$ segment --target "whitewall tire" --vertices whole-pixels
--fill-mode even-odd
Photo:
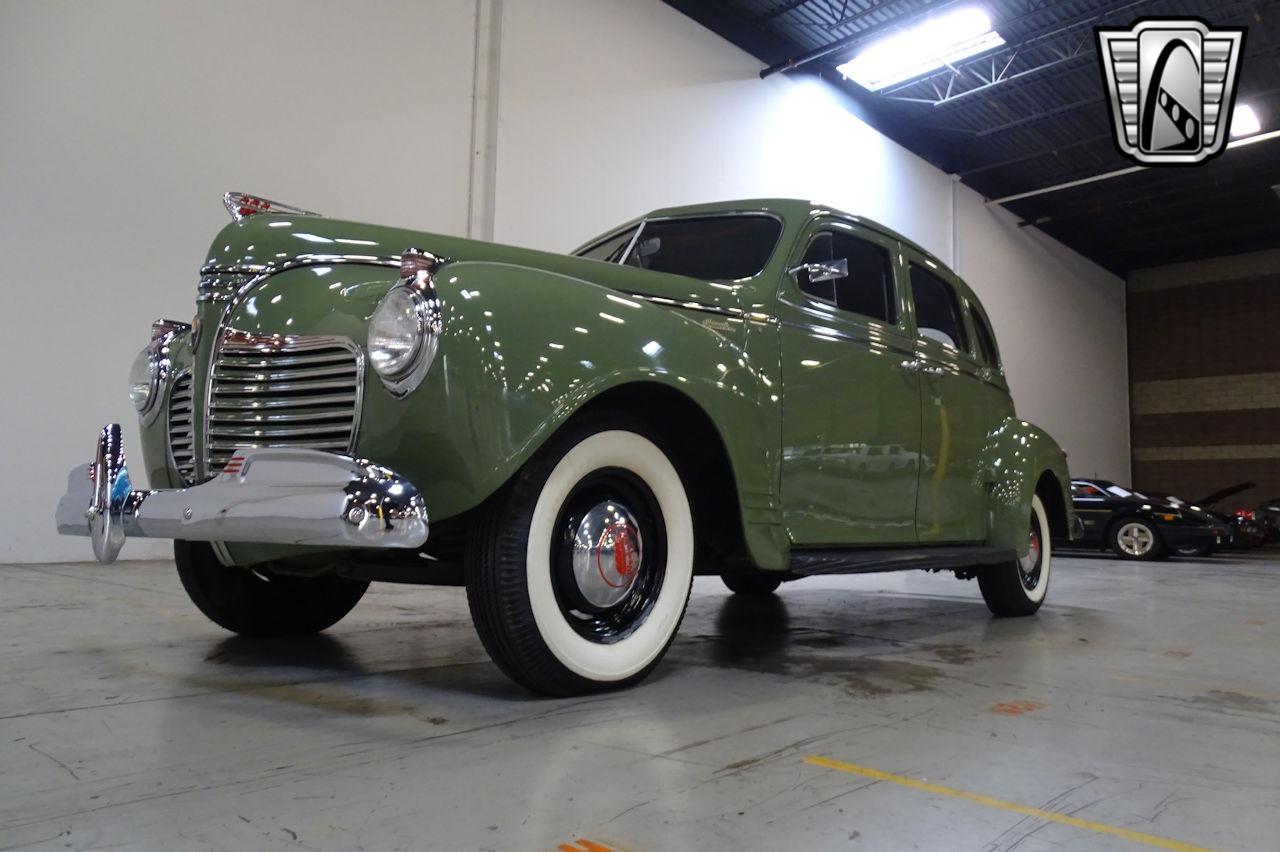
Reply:
[[[468,537],[467,589],[473,620],[490,656],[508,676],[536,692],[567,696],[628,685],[642,679],[656,666],[674,638],[687,605],[693,573],[694,529],[691,510],[682,478],[663,449],[636,424],[617,416],[596,416],[572,423],[547,443],[481,511]]]
[[[992,613],[998,616],[1011,617],[1031,615],[1037,611],[1047,596],[1052,568],[1052,536],[1046,511],[1039,497],[1033,495],[1029,515],[1028,534],[1029,542],[1027,554],[1009,563],[983,569],[978,576],[980,588],[984,599]]]

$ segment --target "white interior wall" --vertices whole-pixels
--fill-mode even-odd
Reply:
[[[341,216],[460,234],[467,230],[475,2],[471,0],[344,2],[208,0],[175,6],[154,0],[8,0],[0,5],[0,249],[4,301],[0,321],[6,363],[0,429],[10,453],[5,480],[23,487],[0,492],[0,562],[86,559],[87,542],[52,535],[51,513],[70,465],[86,460],[95,428],[111,418],[134,429],[124,375],[154,316],[188,317],[191,312],[197,266],[211,237],[226,219],[217,199],[228,188],[248,190]],[[960,188],[953,222],[950,178],[848,115],[818,84],[757,78],[758,62],[657,0],[505,0],[501,42],[495,211],[498,240],[560,250],[652,207],[720,198],[779,195],[814,198],[883,221],[948,260],[955,237],[959,268],[992,314],[1021,414],[1044,425],[1066,446],[1077,469],[1126,480],[1128,464],[1123,285],[1117,279]],[[135,541],[125,551],[132,558],[165,554],[163,543]]]
[[[971,285],[992,317],[1019,415],[1046,428],[1067,450],[1073,470],[1128,482],[1130,465],[1124,282],[1033,228],[1019,228],[1009,212],[985,205],[980,196],[850,115],[822,83],[775,76],[761,82],[758,61],[659,1],[637,2],[586,0],[506,0],[499,118],[496,238],[502,241],[567,251],[614,224],[658,206],[739,197],[782,196],[808,198],[882,221],[950,263]]]
[[[135,475],[140,473],[136,417],[126,397],[127,370],[159,315],[187,321],[193,312],[197,272],[212,238],[228,221],[220,195],[233,188],[347,217],[460,233],[466,230],[474,0],[346,2],[191,0],[178,4],[157,0],[2,0],[0,9],[0,329],[5,363],[0,423],[6,454],[0,501],[0,561],[54,561],[89,558],[88,542],[53,534],[52,512],[73,463],[88,462],[96,430],[111,419],[124,425]],[[165,542],[138,540],[126,545],[125,558],[161,556],[170,550]]]

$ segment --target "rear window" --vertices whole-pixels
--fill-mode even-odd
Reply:
[[[994,368],[999,366],[997,352],[993,336],[980,312],[975,309],[970,312],[973,322],[979,351],[983,361]]]
[[[625,265],[707,280],[732,280],[752,277],[760,273],[771,257],[781,235],[782,223],[772,217],[757,215],[736,215],[732,216],[698,217],[646,222],[624,261]]]
[[[961,317],[960,304],[952,287],[940,277],[917,265],[910,264],[910,278],[913,296],[915,301],[917,326],[920,336],[935,340],[950,348],[961,351],[968,351],[968,345]]]

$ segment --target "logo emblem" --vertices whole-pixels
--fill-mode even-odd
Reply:
[[[1095,33],[1111,111],[1116,144],[1121,153],[1144,165],[1198,164],[1221,153],[1226,146],[1245,32],[1245,28],[1211,28],[1200,19],[1149,18],[1137,21],[1131,28],[1096,28]]]

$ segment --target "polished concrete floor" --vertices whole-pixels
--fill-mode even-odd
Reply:
[[[706,850],[710,849],[1023,850],[1162,848],[1280,849],[1280,557],[1249,556],[1135,565],[1098,558],[1058,558],[1049,603],[1035,619],[991,620],[973,584],[923,573],[834,578],[790,584],[770,601],[733,599],[715,579],[698,579],[681,635],[655,676],[637,689],[576,700],[539,700],[510,685],[488,661],[470,626],[462,590],[377,585],[344,623],[306,641],[250,642],[221,633],[190,605],[168,563],[0,567],[0,849],[41,848]]]

